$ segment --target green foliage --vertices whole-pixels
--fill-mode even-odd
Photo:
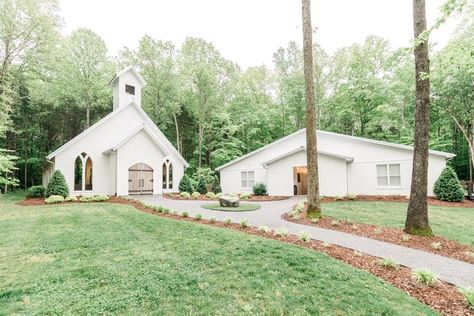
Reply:
[[[69,194],[69,190],[64,177],[60,170],[55,170],[48,183],[46,188],[45,195],[48,197],[52,195],[60,195],[66,198]]]
[[[46,188],[44,186],[40,185],[36,186],[32,186],[28,189],[27,194],[28,197],[37,198],[44,197]]]
[[[267,188],[265,183],[256,183],[253,187],[253,194],[257,196],[260,196],[267,195]]]
[[[48,204],[55,204],[64,202],[64,197],[61,195],[50,195],[49,197],[45,199],[45,203]]]
[[[180,195],[180,197],[185,198],[189,198],[191,195],[187,192],[181,192]]]
[[[194,220],[198,220],[198,221],[202,219],[202,214],[196,214],[194,218],[196,219]]]
[[[77,201],[77,197],[73,195],[71,195],[67,197],[63,200],[66,202],[75,202]]]
[[[243,219],[241,220],[240,221],[240,226],[241,228],[245,228],[249,227],[249,225],[248,220]]]
[[[183,212],[182,215],[182,217],[187,218],[189,217],[189,213],[187,212]]]
[[[202,193],[197,192],[193,192],[191,196],[191,197],[195,199],[200,198],[201,194]]]
[[[205,194],[205,197],[209,199],[216,199],[216,196],[214,192],[209,192]]]
[[[288,235],[288,231],[285,227],[281,227],[276,230],[275,231],[274,235],[280,237],[286,237]]]
[[[202,208],[219,211],[240,212],[249,211],[253,211],[259,209],[260,209],[260,205],[256,203],[249,203],[245,204],[239,203],[241,204],[237,207],[228,207],[222,206],[219,204],[207,204],[201,205]]]
[[[469,308],[474,310],[474,289],[473,289],[470,287],[463,287],[459,288],[459,290],[463,295],[467,304]]]
[[[189,177],[185,174],[184,174],[179,184],[179,191],[182,193],[186,192],[186,193],[190,194],[194,192],[194,188]]]
[[[12,151],[3,149],[0,148],[0,187],[9,186],[18,186],[18,179],[15,178],[13,172],[17,169],[15,166],[15,162],[19,157],[12,155]]]
[[[196,190],[201,194],[206,194],[208,191],[206,183],[204,177],[202,177],[198,179],[197,187]]]
[[[211,217],[209,220],[211,224],[217,223],[216,222],[216,218],[215,217]]]
[[[251,196],[252,195],[245,193],[243,193],[239,195],[239,198],[242,200],[248,200]]]
[[[217,181],[215,181],[212,186],[212,192],[216,194],[222,193],[222,190],[219,182]]]
[[[390,258],[384,258],[379,260],[379,264],[385,268],[390,269],[394,269],[394,270],[398,269],[399,266],[394,259]]]
[[[79,199],[80,202],[102,202],[106,201],[110,199],[110,197],[106,195],[83,195],[85,196],[81,196]],[[146,207],[147,207],[147,205],[143,205]]]
[[[452,167],[448,165],[444,169],[439,177],[435,182],[433,191],[438,199],[444,201],[454,202],[458,202],[463,201],[465,196],[464,191],[461,186],[458,178],[456,173]]]
[[[429,269],[425,268],[421,268],[419,269],[415,269],[412,273],[412,278],[417,282],[426,285],[432,285],[439,281],[438,280],[436,274]]]

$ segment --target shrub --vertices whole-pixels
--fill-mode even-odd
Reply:
[[[347,199],[350,200],[356,200],[357,198],[357,196],[352,194],[348,194],[350,195],[347,195]]]
[[[206,194],[208,192],[207,187],[207,185],[204,177],[200,177],[198,180],[196,191],[197,191],[201,194]]]
[[[106,201],[110,199],[110,197],[106,195],[89,195],[87,196],[81,196],[79,199],[80,202],[101,202]],[[148,205],[142,204],[145,207],[149,207]]]
[[[215,199],[216,197],[215,193],[211,192],[207,192],[205,195],[206,198],[211,199]]]
[[[331,223],[332,226],[338,226],[339,225],[339,221],[337,220],[332,220]]]
[[[162,212],[165,214],[169,214],[170,213],[170,209],[166,208],[162,208]]]
[[[406,234],[402,235],[402,241],[406,242],[410,240],[412,238],[408,235],[404,235]]]
[[[250,194],[245,193],[241,193],[243,194],[240,194],[239,198],[243,200],[248,200],[250,198]]]
[[[222,193],[222,189],[218,181],[215,181],[212,186],[212,192],[216,194],[221,193]]]
[[[319,219],[320,218],[312,218],[311,221],[311,223],[315,224],[318,223]]]
[[[202,218],[202,214],[196,214],[195,216],[195,220],[201,220]]]
[[[45,199],[45,203],[48,204],[54,204],[64,202],[64,197],[61,195],[52,195]]]
[[[200,197],[201,195],[201,193],[197,192],[193,192],[191,196],[192,198],[196,199]]]
[[[265,183],[263,183],[259,182],[261,183],[256,183],[253,187],[253,194],[257,196],[260,196],[267,195],[267,188]]]
[[[350,227],[354,230],[359,230],[359,226],[356,224],[354,224]]]
[[[66,198],[69,194],[69,190],[64,177],[60,170],[56,170],[53,174],[51,178],[50,178],[46,189],[45,194],[48,197],[52,195],[60,195]]]
[[[285,227],[281,227],[277,229],[274,234],[275,236],[284,237],[288,235],[288,231]]]
[[[230,225],[232,222],[233,221],[229,218],[228,218],[223,222],[227,225]]]
[[[466,301],[469,308],[474,310],[474,289],[473,289],[470,287],[463,287],[459,288],[459,290],[463,295]]]
[[[249,226],[248,221],[249,220],[241,220],[240,223],[240,227],[245,228],[247,228]]]
[[[470,257],[474,258],[474,252],[466,251],[465,254]]]
[[[345,200],[344,199],[344,197],[342,196],[336,196],[335,195],[334,200],[339,201]]]
[[[310,237],[307,233],[303,232],[301,234],[300,232],[299,239],[300,240],[304,242],[306,242],[310,241]]]
[[[220,192],[216,194],[216,198],[220,198],[223,194],[224,193]]]
[[[412,273],[412,277],[416,282],[427,285],[431,285],[437,282],[438,281],[437,277],[434,272],[426,268],[421,268],[419,269],[415,269]]]
[[[77,201],[77,197],[73,195],[71,195],[67,197],[63,200],[66,202],[75,202]]]
[[[191,196],[190,193],[189,193],[185,191],[186,192],[181,192],[180,195],[180,197],[185,198],[189,198]]]
[[[179,184],[179,190],[181,193],[186,192],[190,194],[194,191],[194,187],[189,177],[185,174],[181,179],[180,183]]]
[[[459,202],[464,200],[464,191],[454,170],[451,166],[446,166],[442,173],[436,181],[433,190],[438,200],[453,202]]]
[[[189,213],[187,212],[183,212],[182,215],[183,218],[188,218],[189,217]]]
[[[155,205],[154,207],[153,205],[153,210],[157,212],[162,212],[162,210],[161,206],[159,206]]]
[[[435,250],[439,250],[442,249],[442,244],[439,242],[434,242],[430,244],[430,247]]]
[[[265,226],[260,226],[259,225],[258,230],[263,232],[266,233],[270,232],[271,230],[269,227]]]
[[[28,189],[27,194],[28,197],[37,198],[39,198],[44,197],[45,193],[45,187],[41,185],[37,185],[39,186],[32,186]]]
[[[209,222],[213,224],[216,223],[216,218],[215,217],[211,217],[209,221],[211,221]]]
[[[389,258],[384,258],[379,260],[379,264],[384,267],[388,269],[398,269],[398,265],[393,259]]]
[[[382,228],[378,227],[374,229],[374,234],[378,235],[382,233]]]

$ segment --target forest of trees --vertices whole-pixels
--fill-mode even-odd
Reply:
[[[305,103],[302,46],[292,41],[274,53],[272,67],[261,65],[242,70],[238,64],[225,58],[213,44],[203,39],[190,37],[179,47],[173,43],[145,36],[141,39],[137,50],[125,48],[115,56],[111,56],[103,39],[89,29],[77,29],[67,36],[62,35],[62,23],[59,17],[59,6],[57,0],[0,0],[0,184],[17,182],[22,187],[39,184],[46,155],[112,111],[112,93],[108,84],[115,72],[129,65],[135,66],[148,84],[143,90],[142,105],[145,110],[191,165],[190,173],[198,167],[216,167],[305,126]],[[330,54],[317,44],[313,46],[315,99],[317,107],[317,124],[319,129],[406,144],[413,144],[415,92],[413,51],[411,47],[395,49],[383,38],[369,35],[364,42],[341,48]],[[474,6],[472,0],[459,19],[459,27],[446,46],[440,49],[430,49],[431,69],[430,148],[458,154],[451,162],[461,179],[469,179],[474,146]]]

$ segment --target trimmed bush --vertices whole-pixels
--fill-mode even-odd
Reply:
[[[39,198],[44,197],[45,193],[45,187],[41,185],[37,185],[39,186],[32,186],[28,189],[27,194],[28,197],[37,198]]]
[[[208,192],[207,189],[206,181],[205,181],[204,177],[200,177],[198,181],[196,191],[200,193],[201,194],[206,194]]]
[[[438,200],[453,202],[459,202],[464,200],[464,191],[454,170],[451,166],[446,166],[442,173],[436,181],[434,185],[434,192]]]
[[[265,183],[256,183],[253,187],[253,191],[254,195],[259,196],[267,195],[267,188]]]
[[[90,195],[88,196],[81,196],[79,199],[80,202],[101,202],[106,201],[110,199],[110,197],[106,195]],[[147,207],[147,205],[143,205],[143,206]]]
[[[189,198],[191,196],[190,193],[186,192],[182,192],[178,195],[180,195],[180,197],[185,198]]]
[[[214,199],[216,198],[216,194],[215,196],[214,192],[209,192],[205,194],[205,197],[209,199]]]
[[[48,204],[53,204],[60,203],[64,202],[64,197],[61,195],[52,195],[45,199],[45,203]]]
[[[71,195],[67,197],[63,200],[66,202],[73,202],[77,201],[77,197],[73,195]]]
[[[219,182],[217,181],[215,181],[212,186],[212,192],[216,194],[222,193],[222,189]]]
[[[54,195],[60,195],[65,198],[69,195],[69,190],[64,177],[60,170],[56,170],[53,174],[48,183],[45,193],[46,197],[48,197]]]
[[[194,187],[189,177],[185,174],[182,178],[179,184],[179,191],[182,192],[186,192],[190,194],[192,194],[194,191]]]
[[[200,198],[201,194],[202,193],[197,192],[193,192],[191,196],[192,198],[196,198],[194,199]]]
[[[243,194],[240,194],[239,198],[243,200],[247,200],[251,197],[250,194],[245,193],[241,193]]]

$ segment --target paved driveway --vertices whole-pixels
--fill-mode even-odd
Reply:
[[[262,206],[259,210],[248,212],[228,212],[208,210],[200,207],[204,204],[215,204],[216,201],[174,200],[157,195],[135,197],[150,204],[163,206],[181,212],[186,211],[192,217],[199,213],[205,218],[215,217],[219,222],[229,218],[237,224],[243,219],[248,220],[251,226],[258,226],[263,225],[273,229],[284,227],[292,234],[306,233],[313,239],[338,245],[381,258],[392,258],[400,264],[412,268],[419,268],[424,267],[432,270],[443,280],[458,286],[474,286],[474,265],[434,254],[385,242],[327,229],[311,226],[302,225],[286,221],[281,218],[282,214],[290,210],[292,206],[303,200],[303,197],[293,197],[287,200],[267,202],[243,202],[247,203],[257,203]]]

